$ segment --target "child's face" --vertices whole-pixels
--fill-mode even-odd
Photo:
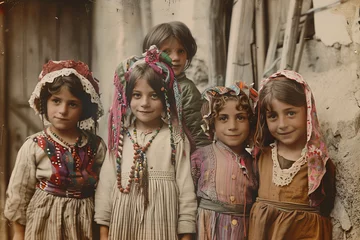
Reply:
[[[150,129],[148,128],[154,129],[159,127],[161,123],[161,115],[163,111],[163,105],[159,97],[154,90],[148,83],[146,79],[140,78],[136,81],[133,91],[131,99],[130,107],[133,114],[135,114],[137,127],[143,129]]]
[[[82,104],[81,100],[71,94],[67,87],[63,86],[58,93],[52,95],[47,101],[47,114],[49,122],[51,123],[55,131],[60,132],[70,132],[76,130],[78,121],[80,120],[82,112]]]
[[[228,100],[220,111],[214,122],[216,138],[221,141],[229,147],[236,153],[240,154],[245,148],[244,143],[248,137],[250,132],[250,126],[247,112],[243,110],[237,110],[236,107],[239,101],[233,100]]]
[[[274,138],[278,140],[280,144],[291,149],[296,149],[304,147],[306,143],[307,127],[307,115],[305,106],[298,107],[281,102],[274,98],[271,102],[271,109],[272,110],[268,109],[266,115],[266,119],[269,131]]]
[[[164,41],[160,46],[160,50],[168,54],[172,60],[172,64],[173,64],[172,68],[175,74],[176,77],[184,71],[187,60],[187,53],[185,49],[178,39],[174,37],[170,37]]]

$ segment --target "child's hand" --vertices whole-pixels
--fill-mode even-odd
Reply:
[[[107,226],[101,225],[100,228],[100,240],[108,240],[108,236],[109,228]]]
[[[24,233],[20,234],[22,233],[14,233],[13,240],[24,240]]]
[[[16,222],[13,222],[13,227],[14,233],[13,240],[24,240],[25,232],[25,226],[20,224]]]
[[[181,234],[180,236],[179,234],[179,239],[182,240],[192,240],[193,238],[192,239],[192,234]]]

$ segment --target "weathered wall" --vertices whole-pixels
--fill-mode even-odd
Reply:
[[[323,42],[313,40],[307,42],[300,71],[303,76],[308,82],[314,94],[318,112],[319,120],[327,143],[329,148],[329,153],[337,168],[336,175],[336,179],[337,195],[334,209],[332,213],[333,223],[333,239],[359,239],[360,235],[360,176],[360,163],[358,159],[360,152],[359,146],[360,138],[359,130],[360,124],[360,89],[359,70],[360,54],[359,56],[360,45],[352,44],[348,46],[338,45],[338,48],[325,46]]]
[[[303,56],[300,72],[309,83],[315,95],[320,123],[329,147],[329,153],[337,167],[336,176],[337,195],[334,209],[332,213],[333,223],[333,239],[349,239],[354,240],[360,238],[360,162],[358,158],[360,154],[359,144],[360,140],[359,130],[360,126],[360,41],[359,14],[360,0],[350,0],[329,10],[315,14],[315,35],[318,40],[308,41]],[[313,6],[318,7],[334,2],[331,0],[315,0]]]

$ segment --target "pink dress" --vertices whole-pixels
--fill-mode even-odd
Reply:
[[[197,235],[198,239],[219,239],[223,240],[232,239],[246,239],[249,221],[248,219],[250,210],[255,198],[257,187],[257,183],[255,175],[253,172],[253,161],[251,155],[245,151],[242,155],[235,154],[231,149],[218,140],[217,142],[197,150],[193,154],[191,158],[192,170],[192,174],[196,188],[199,205],[197,217]]]

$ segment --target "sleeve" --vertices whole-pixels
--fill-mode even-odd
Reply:
[[[190,164],[190,146],[189,142],[187,138],[185,140],[177,143],[176,154],[176,180],[179,190],[179,211],[178,230],[178,234],[195,233],[195,222],[197,205],[196,194],[195,196],[194,185],[191,177]]]
[[[195,190],[196,191],[198,185],[198,181],[201,175],[201,152],[198,148],[192,155],[191,153],[191,171],[193,182],[194,182]]]
[[[184,117],[185,124],[189,130],[194,141],[195,141],[196,147],[200,147],[205,146],[210,144],[212,142],[208,138],[204,132],[201,127],[202,123],[201,107],[203,102],[201,98],[201,94],[193,82],[189,80],[189,84],[183,86],[182,91],[182,101]]]
[[[328,159],[327,163],[326,164],[326,172],[322,180],[322,186],[323,190],[325,193],[325,197],[324,201],[320,204],[320,212],[325,216],[329,216],[334,206],[336,191],[335,179],[335,175],[336,169],[335,171],[335,166],[331,159]]]
[[[96,164],[97,164],[101,167],[102,163],[103,164],[107,149],[106,145],[102,138],[98,137],[100,138],[100,141],[95,158],[95,160]]]
[[[5,217],[10,221],[18,223],[22,225],[26,225],[26,211],[29,203],[35,191],[37,181],[36,176],[36,151],[41,150],[33,140],[32,138],[28,138],[22,146],[18,152],[14,168],[12,172],[6,195],[6,200],[4,212]]]
[[[95,222],[101,225],[109,226],[110,222],[112,205],[112,191],[114,187],[116,180],[116,174],[114,158],[113,154],[111,152],[107,151],[104,162],[101,168],[100,173],[98,185],[96,189],[95,198],[95,214],[94,218]]]

